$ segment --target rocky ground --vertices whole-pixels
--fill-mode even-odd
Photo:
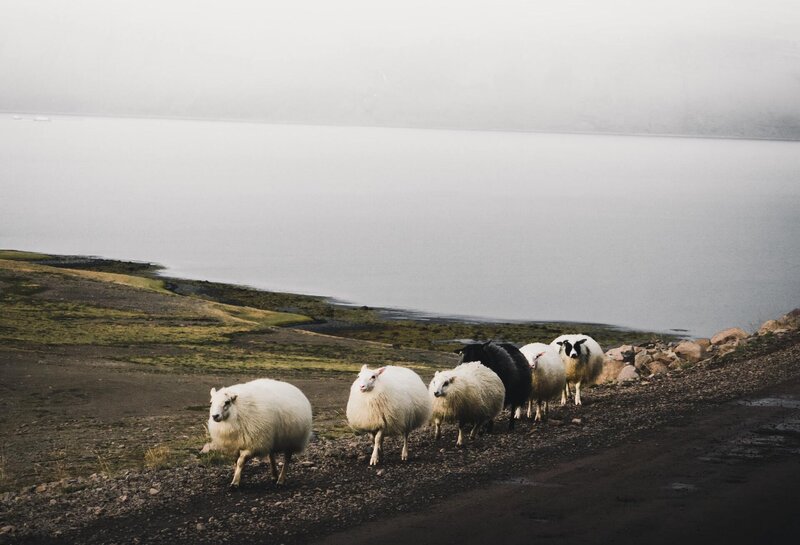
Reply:
[[[247,465],[240,490],[228,489],[231,467],[196,464],[158,470],[130,471],[111,477],[99,474],[86,478],[68,478],[4,494],[0,499],[0,540],[5,543],[206,543],[233,542],[308,543],[328,535],[335,541],[347,535],[339,533],[364,522],[390,520],[394,514],[428,513],[432,507],[445,510],[467,494],[478,494],[476,502],[492,499],[492,487],[537,472],[547,472],[567,460],[581,460],[604,454],[613,458],[605,467],[629,467],[638,463],[635,446],[643,442],[657,445],[660,432],[678,427],[691,434],[693,426],[728,402],[745,399],[800,379],[800,335],[794,330],[753,337],[731,352],[711,357],[689,367],[681,366],[631,382],[615,383],[587,389],[583,407],[556,407],[543,425],[525,421],[512,433],[498,423],[494,434],[481,436],[461,450],[455,447],[453,430],[436,444],[427,430],[413,434],[410,462],[400,463],[398,442],[390,440],[386,446],[386,462],[376,469],[366,466],[369,447],[366,437],[317,438],[291,468],[287,487],[276,488],[265,465],[257,462]],[[796,458],[799,446],[797,430],[784,427],[782,455]],[[605,476],[597,481],[613,488],[615,479]],[[800,400],[787,399],[786,404],[800,407]],[[587,487],[592,483],[591,471],[586,476]],[[641,456],[652,457],[654,447]]]

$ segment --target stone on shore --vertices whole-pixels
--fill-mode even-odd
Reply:
[[[640,376],[635,366],[628,364],[623,367],[620,371],[617,377],[617,383],[621,384],[627,382],[639,380]]]
[[[737,343],[741,340],[746,338],[750,335],[741,328],[733,327],[719,332],[712,337],[710,341],[712,345],[721,345],[731,343]]]
[[[683,341],[675,347],[674,352],[679,358],[690,363],[695,363],[703,359],[705,355],[705,348],[697,342],[693,341]]]
[[[627,364],[623,361],[610,358],[607,358],[604,362],[602,371],[596,382],[599,384],[603,384],[607,382],[612,382],[616,380],[620,372]]]

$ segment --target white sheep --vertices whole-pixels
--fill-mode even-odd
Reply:
[[[549,400],[563,392],[566,386],[566,369],[559,353],[559,347],[542,343],[531,343],[519,348],[529,363],[532,370],[532,391],[528,406],[527,416],[531,419],[532,405],[535,401],[537,406],[534,421],[542,421],[543,407],[545,415],[549,407]]]
[[[408,437],[410,432],[422,426],[429,421],[431,413],[431,404],[426,387],[421,378],[412,370],[396,366],[386,366],[373,370],[364,365],[357,378],[352,384],[346,411],[348,423],[355,432],[367,432],[374,435],[374,446],[369,465],[377,465],[381,455],[383,440],[385,436],[399,435],[403,437],[401,460],[408,460]]]
[[[591,384],[602,372],[605,356],[599,344],[589,336],[581,334],[574,334],[570,335],[561,335],[550,344],[559,347],[560,356],[565,365],[567,383],[562,394],[562,405],[566,404],[567,398],[570,394],[569,383],[575,383],[575,405],[581,405],[580,388],[582,384]]]
[[[441,438],[441,422],[456,422],[459,430],[456,446],[463,446],[463,429],[471,423],[470,440],[474,437],[476,429],[483,424],[490,422],[500,413],[504,405],[505,387],[495,372],[478,362],[466,362],[453,369],[440,372],[436,372],[429,386],[429,393],[432,404],[432,418],[435,428],[435,439]]]
[[[286,471],[293,454],[304,450],[311,436],[312,424],[312,408],[306,396],[296,387],[284,382],[268,379],[258,379],[246,383],[210,390],[211,402],[208,426],[211,442],[204,446],[203,451],[216,450],[232,454],[238,454],[231,486],[239,486],[243,465],[252,456],[268,456],[273,477],[277,479],[277,485],[285,484]],[[284,464],[278,476],[275,453],[284,453]]]

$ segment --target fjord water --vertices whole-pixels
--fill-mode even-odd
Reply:
[[[800,142],[655,137],[545,134],[343,127],[282,126],[223,122],[55,117],[48,123],[6,114],[0,120],[0,247],[160,262],[168,274],[245,284],[267,289],[325,295],[359,304],[416,309],[436,313],[505,319],[590,321],[657,330],[686,329],[692,335],[708,335],[729,325],[751,328],[800,304]]]

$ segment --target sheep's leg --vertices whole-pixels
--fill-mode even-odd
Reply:
[[[372,466],[377,465],[379,460],[382,446],[383,436],[383,430],[378,430],[374,436],[374,446],[372,454],[369,465]]]
[[[458,428],[458,437],[457,439],[456,446],[459,447],[463,446],[463,424],[459,421]]]
[[[440,419],[436,419],[434,420],[434,424],[435,432],[434,439],[437,440],[441,438],[441,421]]]
[[[562,398],[561,402],[562,406],[567,404],[566,403],[570,396],[570,391],[569,384],[567,381],[565,384],[564,392],[562,392]]]
[[[291,463],[292,453],[288,452],[284,452],[284,462],[280,472],[280,474],[276,483],[278,485],[285,485],[286,472],[289,464]]]
[[[474,424],[470,432],[469,437],[470,440],[474,439],[474,437],[479,426],[479,424]]]
[[[246,462],[252,455],[252,451],[248,450],[241,450],[238,458],[236,462],[235,467],[233,479],[230,486],[238,487],[240,483],[241,476],[242,470]]]
[[[532,415],[532,406],[533,402],[532,399],[529,399],[528,401],[527,414],[527,418],[530,419]]]
[[[536,413],[535,416],[534,421],[542,421],[542,407],[543,403],[541,401],[537,401],[536,405],[537,405]]]
[[[578,381],[575,386],[575,404],[578,405],[582,405],[581,401],[580,392],[580,387],[581,383],[582,382]]]
[[[269,459],[270,467],[273,479],[278,479],[278,474],[277,465],[274,453],[270,452],[269,455]]]
[[[404,433],[406,434],[403,434],[403,445],[401,455],[401,460],[403,461],[407,461],[408,459],[408,433]]]
[[[522,406],[518,406],[514,412],[514,418],[517,419],[521,419],[522,413]]]
[[[545,401],[544,404],[544,411],[543,411],[545,415],[549,412],[549,401]]]
[[[515,413],[516,409],[513,405],[511,408],[509,424],[509,430],[513,430],[514,429],[515,419]]]
[[[491,434],[493,432],[494,420],[495,419],[490,419],[486,424],[486,432],[487,434]]]

